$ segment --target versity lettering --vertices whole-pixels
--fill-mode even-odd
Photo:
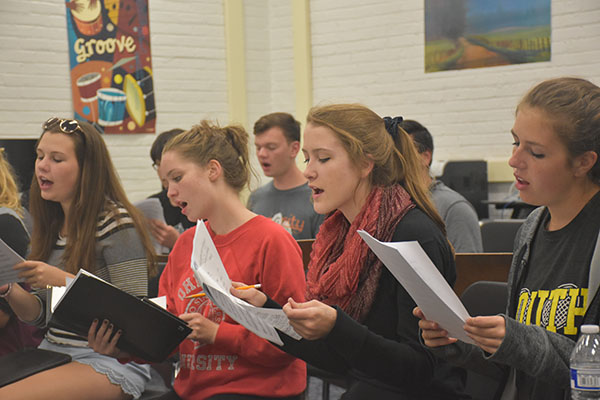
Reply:
[[[235,355],[219,355],[211,354],[207,355],[203,354],[198,355],[190,354],[180,354],[180,362],[181,368],[202,371],[210,371],[214,370],[218,371],[225,370],[235,370],[235,362],[239,356]]]

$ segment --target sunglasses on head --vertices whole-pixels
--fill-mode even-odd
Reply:
[[[62,133],[71,134],[78,130],[82,132],[78,121],[71,119],[61,119],[57,117],[50,117],[42,126],[45,131],[57,125]]]

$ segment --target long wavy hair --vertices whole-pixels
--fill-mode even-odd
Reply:
[[[79,167],[79,174],[74,198],[69,211],[69,224],[66,228],[67,234],[67,241],[63,259],[65,271],[76,274],[81,267],[93,273],[96,269],[96,236],[99,219],[104,212],[116,211],[117,207],[124,207],[132,219],[136,230],[146,251],[149,275],[154,275],[156,271],[155,254],[146,223],[142,215],[129,201],[121,185],[104,141],[98,131],[87,122],[78,121],[80,127],[71,134],[63,134],[57,122],[47,127],[38,140],[36,150],[43,135],[64,135],[73,141],[76,156]],[[43,199],[36,176],[33,177],[30,190],[30,210],[34,223],[30,260],[48,260],[65,220],[65,216],[60,203]],[[115,219],[120,217],[115,213]]]
[[[23,211],[16,182],[14,176],[14,172],[4,155],[4,148],[0,148],[0,207],[5,207],[13,210],[21,217],[23,217]]]
[[[341,142],[356,166],[364,165],[370,160],[375,164],[369,176],[370,183],[375,186],[390,186],[396,184],[402,185],[419,208],[425,212],[440,228],[445,235],[445,225],[430,198],[429,191],[420,177],[420,159],[413,140],[402,128],[398,127],[398,134],[393,137],[386,129],[384,120],[373,111],[361,104],[335,104],[331,105],[313,107],[308,113],[307,122],[314,125],[327,127],[333,131]]]

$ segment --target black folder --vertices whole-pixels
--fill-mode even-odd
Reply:
[[[32,375],[70,362],[72,357],[70,355],[43,349],[33,348],[35,349],[25,349],[6,354],[0,357],[0,387],[13,383]]]
[[[188,327],[186,322],[146,298],[141,299],[126,292],[84,270],[80,270],[71,284],[56,305],[49,322],[49,326],[76,333],[87,338],[89,328],[95,318],[101,323],[105,319],[109,320],[114,326],[114,332],[121,328],[122,334],[117,344],[118,349],[150,362],[160,362],[164,360],[171,354],[181,341],[187,337],[192,330]]]

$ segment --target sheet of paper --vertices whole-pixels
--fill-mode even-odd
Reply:
[[[203,288],[213,303],[217,305],[221,310],[234,320],[258,336],[277,344],[282,345],[283,343],[279,337],[273,326],[260,318],[254,312],[257,308],[249,304],[243,305],[234,301],[226,294],[207,284]]]
[[[71,286],[77,276],[82,275],[92,275],[85,270],[82,269],[78,271],[75,277],[65,277],[65,286],[52,286],[50,290],[50,311],[52,314],[64,296],[69,287]],[[103,279],[97,278],[101,280]]]
[[[167,307],[166,296],[161,296],[159,297],[151,298],[148,300],[152,301],[155,304],[166,310]]]
[[[458,339],[467,343],[474,343],[464,332],[463,326],[469,315],[466,309],[447,282],[419,244],[415,241],[388,243],[384,243],[374,238],[365,231],[359,230],[358,233],[409,294],[424,313],[428,320],[435,321],[448,332],[450,336]]]
[[[212,286],[219,289],[223,292],[228,292],[231,286],[231,282],[220,257],[207,229],[203,221],[197,220],[196,230],[193,243],[193,248],[191,260],[191,265],[200,284],[207,281]]]
[[[266,321],[267,323],[280,331],[297,340],[300,340],[302,337],[294,330],[290,324],[288,319],[282,309],[263,308],[259,308],[253,307],[252,309],[255,314],[262,320]]]
[[[13,266],[25,260],[11,248],[2,240],[0,238],[0,286],[9,283],[14,282],[21,282],[25,280],[18,277],[18,271],[13,270]]]
[[[302,338],[292,328],[282,309],[272,309],[258,308],[232,295],[229,291],[231,283],[224,266],[204,223],[199,220],[196,229],[191,260],[191,266],[197,280],[202,286],[209,299],[234,320],[242,325],[252,332],[261,337],[278,344],[282,344],[275,328],[298,340]]]
[[[158,198],[148,198],[134,203],[134,206],[142,212],[146,218],[151,219],[155,219],[160,221],[166,224],[164,217],[162,206]]]
[[[47,292],[47,298],[49,306],[46,309],[46,322],[50,321],[52,315],[54,311],[64,296],[68,288],[70,287],[75,278],[67,277],[65,279],[65,286],[57,287],[51,287]],[[83,269],[79,272],[84,271]]]
[[[63,286],[59,287],[52,287],[51,290],[51,296],[50,294],[51,302],[51,306],[50,308],[52,313],[53,313],[61,298],[62,298],[66,291],[67,286]]]
[[[152,219],[157,220],[165,224],[167,223],[164,218],[163,209],[159,199],[157,198],[148,198],[134,203],[135,207],[142,212],[147,219]],[[164,246],[157,242],[155,238],[152,235],[152,239],[155,251],[158,254],[169,254],[170,249]]]

